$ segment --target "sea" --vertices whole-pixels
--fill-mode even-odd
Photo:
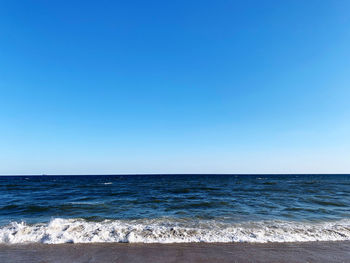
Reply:
[[[242,242],[260,243],[275,242],[339,241],[350,240],[350,175],[246,175],[184,174],[172,175],[117,175],[73,176],[0,176],[0,244],[48,243],[46,244],[111,242],[128,243],[184,243],[201,242],[210,243],[223,242],[227,243]]]

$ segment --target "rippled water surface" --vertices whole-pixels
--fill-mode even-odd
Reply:
[[[345,231],[350,217],[350,176],[346,175],[130,175],[126,176],[42,176],[0,177],[0,226],[7,229],[2,242],[13,239],[10,224],[23,222],[29,225],[41,223],[48,224],[59,218],[61,225],[78,219],[85,224],[89,222],[101,223],[112,222],[127,229],[129,224],[150,227],[154,224],[169,227],[165,231],[172,231],[170,226],[180,226],[184,229],[204,226],[211,230],[214,226],[231,234],[235,232],[231,228],[247,227],[247,223],[252,227],[263,222],[271,227],[272,222],[279,224],[278,228],[283,229],[282,223],[289,224],[311,226],[324,223],[331,224],[339,222],[346,222]],[[254,237],[259,228],[257,225],[249,237]],[[348,232],[337,231],[347,238]],[[18,224],[13,231],[18,231]],[[83,229],[89,228],[84,224]]]
[[[267,219],[304,220],[314,220],[341,219],[350,217],[350,176],[344,175],[294,175],[282,176],[272,175],[268,176],[236,175],[150,175],[134,176],[51,176],[29,177],[0,177],[0,219],[3,224],[13,220],[24,220],[31,223],[48,221],[53,217],[71,218],[76,217],[94,220],[111,219],[126,219],[172,217],[191,217],[209,219],[220,217],[235,221]]]

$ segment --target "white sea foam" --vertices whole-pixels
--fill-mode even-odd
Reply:
[[[0,227],[0,243],[18,244],[19,243],[47,243],[51,244],[66,243],[114,242],[145,243],[177,243],[200,242],[256,242],[260,243],[271,242],[293,242],[316,241],[335,241],[350,240],[350,220],[342,220],[334,222],[312,223],[291,222],[283,221],[268,221],[237,223],[225,223],[214,221],[192,221],[168,219],[121,220],[106,220],[102,222],[90,222],[80,219],[66,219],[56,218],[45,224],[28,225],[23,222],[13,222],[6,226]]]

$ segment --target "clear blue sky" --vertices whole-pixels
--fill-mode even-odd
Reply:
[[[350,1],[304,1],[108,1],[19,1],[9,0],[0,2],[0,174],[176,173],[350,173]]]

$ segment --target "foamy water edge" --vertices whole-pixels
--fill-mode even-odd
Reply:
[[[129,220],[106,220],[102,222],[93,222],[80,219],[69,219],[55,218],[48,223],[44,223],[29,225],[23,222],[13,222],[8,225],[0,227],[0,243],[5,244],[44,243],[50,244],[71,243],[92,243],[111,242],[134,243],[180,243],[203,242],[209,243],[224,242],[228,243],[237,242],[252,242],[256,243],[277,242],[296,242],[319,241],[343,241],[350,240],[350,220],[345,219],[337,221],[317,223],[303,222],[275,221],[277,220],[237,223],[226,223],[214,220],[196,221],[191,221],[161,218],[157,219]]]

